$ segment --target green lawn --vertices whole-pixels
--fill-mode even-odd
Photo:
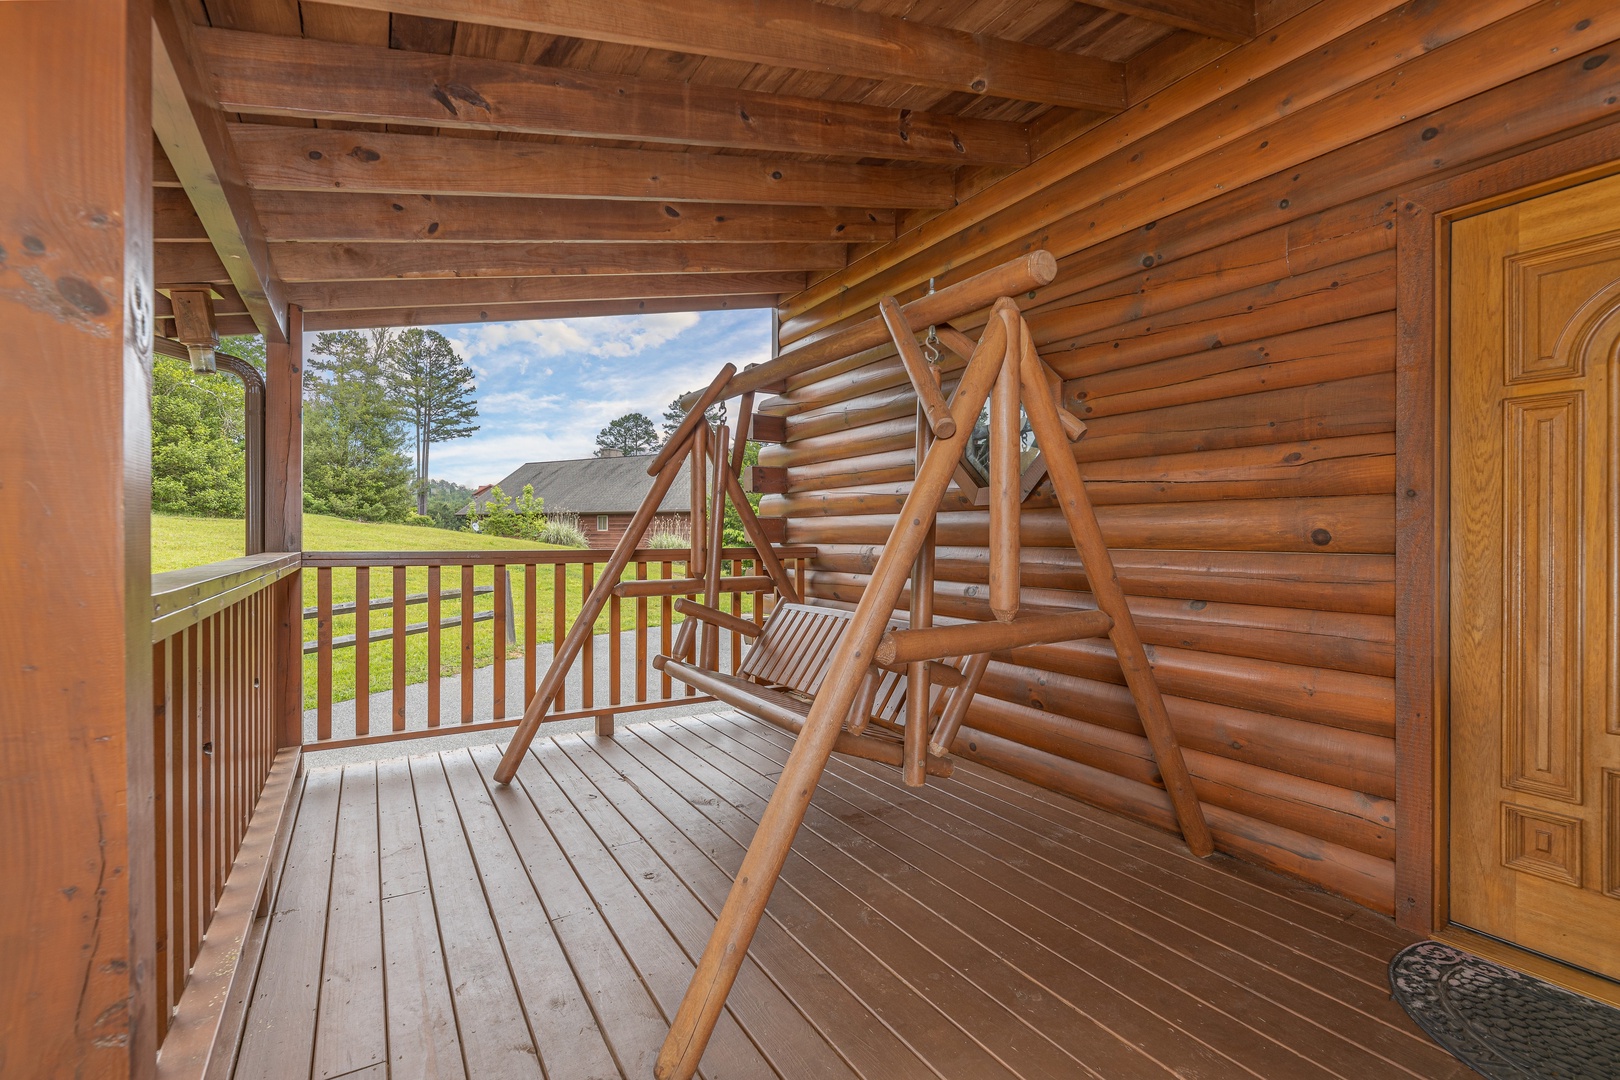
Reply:
[[[418,551],[557,550],[554,546],[460,532],[402,525],[370,524],[308,514],[304,519],[306,551]],[[153,515],[153,573],[239,557],[243,544],[242,520]],[[542,564],[536,584],[536,641],[551,642],[554,631],[554,567]],[[390,688],[393,668],[392,641],[372,642],[367,663],[372,693]],[[355,696],[354,648],[333,650],[333,701],[345,701]],[[428,678],[428,637],[421,633],[405,639],[406,682],[410,685]],[[473,666],[489,666],[497,653],[497,628],[493,621],[475,622]],[[461,664],[461,628],[442,631],[439,675],[456,675]],[[508,568],[518,642],[525,638],[525,566]],[[356,600],[356,570],[337,567],[331,570],[333,605]],[[565,628],[583,601],[582,567],[567,567]],[[376,601],[393,597],[393,573],[389,567],[372,567],[368,595]],[[314,653],[308,655],[304,667],[305,707],[315,707],[318,676]],[[428,568],[412,567],[405,574],[406,594],[427,592]],[[303,589],[306,611],[317,606],[318,571],[305,570]],[[355,633],[355,615],[334,616],[331,635],[337,638]],[[392,628],[392,607],[370,610],[370,629]],[[460,589],[461,569],[449,564],[442,571],[441,590]],[[638,601],[621,602],[621,629],[634,629]],[[661,625],[663,603],[644,600],[648,625]],[[474,587],[493,585],[494,567],[475,567]],[[407,624],[426,622],[426,604],[414,604],[406,608]],[[444,620],[461,613],[461,600],[444,600],[440,611]],[[474,612],[493,612],[493,594],[475,596]],[[311,617],[305,623],[305,641],[317,640],[317,622]],[[609,612],[606,608],[595,624],[598,634],[609,630]],[[670,567],[670,576],[685,576],[685,563],[676,562]],[[523,656],[520,644],[506,647],[509,659]],[[650,653],[659,650],[657,630],[649,635]],[[509,699],[519,700],[522,686],[508,686]],[[648,566],[648,577],[661,577],[660,563]],[[744,612],[752,612],[752,597],[744,597]],[[624,575],[627,580],[637,576],[634,565]],[[447,713],[456,703],[444,702]],[[746,565],[735,572],[753,572]]]

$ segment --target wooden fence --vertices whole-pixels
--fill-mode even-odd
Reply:
[[[305,732],[306,751],[516,725],[534,695],[545,668],[545,644],[562,640],[609,552],[598,550],[470,552],[305,552],[302,565],[314,576],[314,603],[306,608],[306,653],[314,657],[313,683],[305,701],[315,712],[314,733]],[[671,648],[677,596],[698,597],[702,590],[690,588],[687,549],[639,549],[598,627],[576,662],[578,689],[562,688],[551,703],[547,720],[598,718],[705,700],[652,667],[652,657]],[[773,589],[755,568],[753,548],[728,548],[723,554],[723,594],[732,612],[763,621]],[[778,548],[778,553],[802,581],[811,548]],[[407,687],[422,684],[420,704],[409,708]],[[740,655],[740,635],[732,635],[731,657]],[[521,685],[507,666],[521,660]],[[599,650],[606,648],[606,670],[598,673]],[[491,669],[487,680],[468,675],[485,666]],[[387,691],[386,716],[374,696]],[[352,723],[347,711],[333,707],[352,699]]]
[[[275,587],[300,568],[297,552],[254,556],[153,576],[153,702],[156,971],[159,1037],[167,1035],[191,976],[205,944],[240,937],[246,922],[225,934],[211,932],[211,923],[244,851],[250,827],[261,827],[256,811],[280,756],[273,691]],[[256,896],[244,904],[250,914]]]

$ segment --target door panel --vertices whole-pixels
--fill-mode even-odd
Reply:
[[[1616,476],[1616,344],[1620,337],[1620,177],[1611,177],[1458,221],[1452,226],[1451,339],[1451,498],[1450,921],[1613,978],[1620,977],[1620,728],[1616,714],[1620,638]]]

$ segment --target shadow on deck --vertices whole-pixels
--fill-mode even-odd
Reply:
[[[970,764],[913,792],[892,769],[834,756],[702,1065],[708,1080],[966,1078],[1472,1077],[1472,1073],[1427,1041],[1388,997],[1384,964],[1408,938],[1379,916],[1227,858],[1196,861],[1172,837]],[[538,741],[513,787],[494,785],[495,747],[310,771],[305,784],[234,1076],[276,1077],[650,1078],[655,1055],[791,742],[782,732],[729,712],[627,727],[614,740],[579,734]]]

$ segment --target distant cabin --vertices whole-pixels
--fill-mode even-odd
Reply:
[[[611,549],[618,542],[654,481],[647,471],[652,455],[616,455],[569,460],[530,462],[517,468],[497,485],[503,494],[515,500],[530,485],[548,514],[570,512],[578,515],[580,526],[592,548]],[[684,537],[689,537],[691,485],[687,464],[661,503],[658,516]],[[489,503],[492,488],[487,486],[478,491],[468,506],[477,505],[481,513]],[[464,517],[468,509],[457,512]]]

